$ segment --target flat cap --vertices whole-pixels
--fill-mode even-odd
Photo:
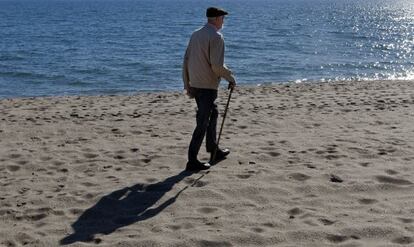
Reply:
[[[224,10],[220,8],[212,7],[208,7],[210,8],[207,8],[206,12],[206,16],[209,17],[216,17],[223,16],[228,14],[229,13]]]

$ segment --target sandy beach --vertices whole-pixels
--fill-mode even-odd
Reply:
[[[233,94],[220,145],[232,149],[230,156],[207,171],[192,174],[183,172],[187,159],[187,149],[195,123],[195,102],[179,92],[138,94],[129,96],[97,96],[0,99],[0,246],[189,246],[406,246],[414,246],[414,81],[377,81],[373,82],[356,82],[238,87]],[[220,90],[218,100],[221,114],[227,99],[227,90]],[[202,147],[200,159],[206,162],[209,156]]]

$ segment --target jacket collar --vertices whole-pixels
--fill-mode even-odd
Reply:
[[[217,27],[212,24],[208,23],[207,22],[205,26],[212,29],[216,31],[218,31],[218,29],[216,28]]]

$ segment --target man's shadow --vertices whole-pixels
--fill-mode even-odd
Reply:
[[[72,226],[74,233],[66,237],[60,241],[60,245],[68,245],[79,241],[84,242],[88,242],[93,241],[95,234],[103,234],[107,235],[122,227],[154,217],[170,205],[174,203],[180,194],[190,186],[187,186],[178,192],[175,196],[170,198],[159,206],[152,208],[166,193],[172,189],[174,185],[193,173],[184,171],[176,175],[168,178],[161,182],[150,184],[138,184],[115,191],[101,198],[95,205],[84,212]],[[204,174],[193,182],[192,186],[206,174]]]

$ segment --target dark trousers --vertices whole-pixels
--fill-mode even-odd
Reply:
[[[198,107],[196,117],[196,127],[193,133],[189,148],[188,155],[188,160],[191,162],[197,160],[197,157],[205,135],[206,137],[206,146],[207,152],[213,152],[216,147],[216,130],[218,114],[217,106],[214,102],[217,97],[217,90],[207,89],[195,89],[195,99]]]

